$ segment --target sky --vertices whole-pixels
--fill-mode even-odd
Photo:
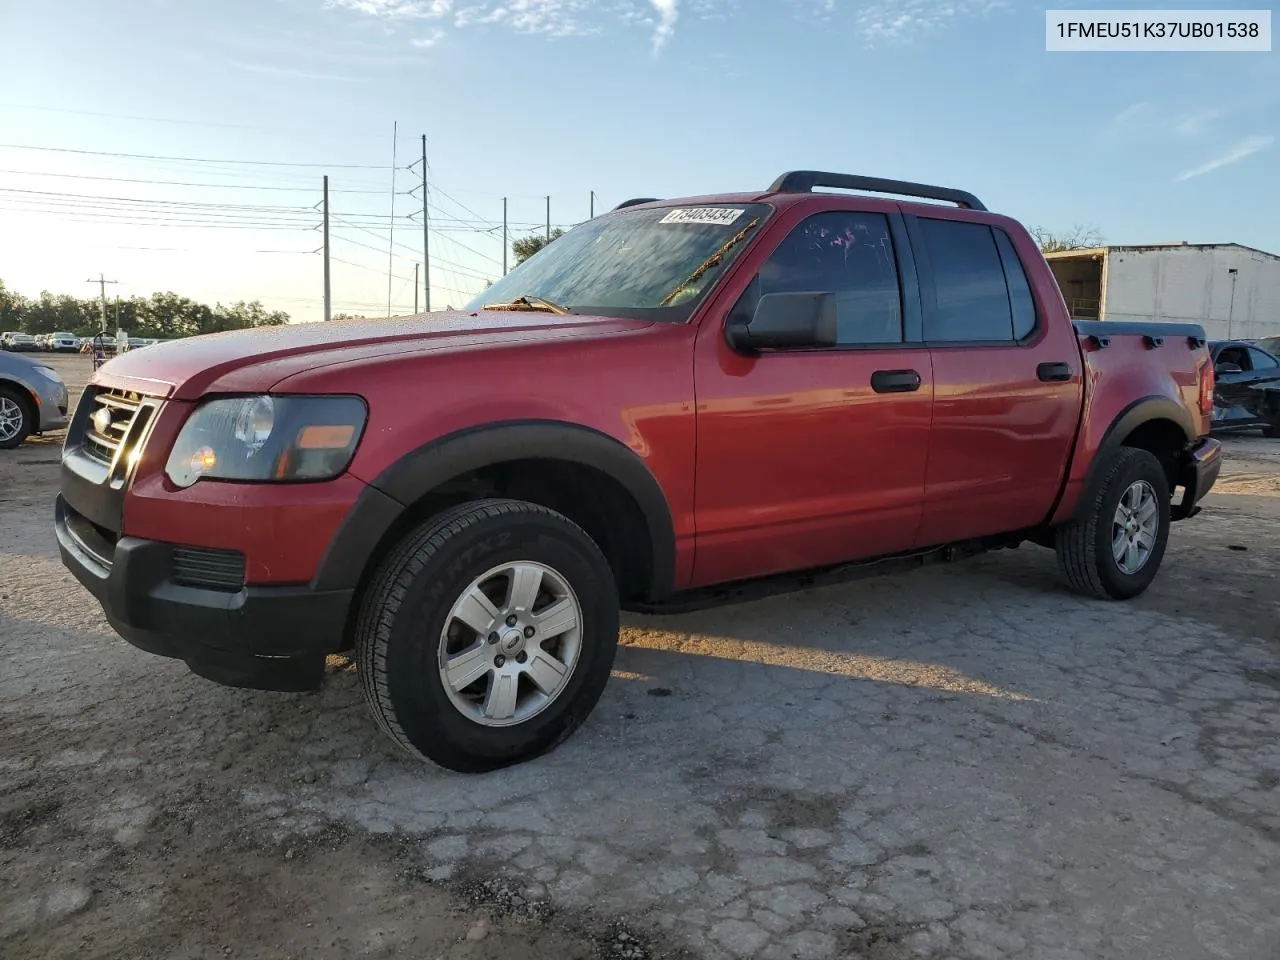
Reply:
[[[637,196],[667,197],[763,189],[786,169],[819,169],[928,182],[971,190],[992,209],[1056,231],[1092,226],[1110,243],[1237,242],[1280,254],[1280,53],[1047,53],[1044,6],[1007,0],[108,0],[0,0],[4,61],[0,84],[0,280],[21,293],[97,294],[104,275],[108,298],[171,291],[209,303],[258,300],[303,322],[322,318],[321,178],[330,177],[333,311],[378,316],[412,313],[422,242],[421,158],[426,135],[432,309],[460,306],[502,273],[504,196],[511,240],[545,228],[548,200],[552,225],[569,227],[618,202]]]

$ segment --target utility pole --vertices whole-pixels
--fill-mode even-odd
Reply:
[[[388,265],[388,284],[387,317],[390,318],[392,313],[392,293],[394,258],[394,238],[396,169],[398,126],[398,121],[393,121],[393,150],[391,186],[391,204],[389,226]]]
[[[592,219],[594,218],[594,211],[595,195],[593,189],[590,194],[590,213],[589,218]]]
[[[503,275],[505,276],[508,272],[508,251],[509,247],[508,236],[508,199],[504,196],[503,201]]]
[[[1231,291],[1227,330],[1227,340],[1232,339],[1232,332],[1234,308],[1234,303],[1238,273],[1237,268],[1230,268],[1228,272],[1231,278]]]
[[[101,329],[104,333],[107,328],[107,313],[105,291],[105,285],[109,283],[115,284],[119,281],[106,281],[102,273],[97,279],[90,278],[86,282],[99,284],[100,288],[100,305]]]
[[[120,299],[118,293],[115,298],[115,325],[118,330],[119,327],[119,319]]]
[[[427,175],[426,138],[424,133],[421,138],[422,152],[421,162],[422,166],[423,241],[424,299],[425,312],[431,312],[430,281],[429,238],[428,181]],[[415,277],[415,291],[417,286]]]
[[[324,302],[323,311],[323,318],[326,322],[331,320],[332,312],[330,268],[330,221],[329,198],[329,179],[326,174],[323,178],[323,295]]]
[[[549,242],[551,238],[551,198],[548,194],[546,198],[546,238]]]
[[[419,269],[419,264],[415,262],[414,267],[414,315],[418,314],[419,310],[419,291],[418,287]]]

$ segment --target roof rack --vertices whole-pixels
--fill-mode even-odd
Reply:
[[[980,211],[987,211],[985,205],[973,194],[957,189],[865,176],[812,171],[791,171],[781,175],[769,188],[769,193],[811,193],[815,187],[835,188],[918,197],[955,203],[960,207]]]
[[[622,203],[613,209],[618,210],[628,207],[653,202],[658,202],[660,198],[633,198]]]

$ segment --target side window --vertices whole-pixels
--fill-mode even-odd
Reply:
[[[804,220],[782,241],[762,267],[747,296],[752,298],[773,293],[798,292],[830,292],[836,296],[839,345],[899,343],[903,340],[901,295],[897,267],[887,218],[881,214],[836,211],[817,214]]]
[[[1255,371],[1275,368],[1279,365],[1274,357],[1260,350],[1251,347],[1248,352],[1252,368]]]
[[[1037,317],[1033,295],[1022,264],[1008,235],[1001,229],[991,228],[1001,259],[1008,289],[1013,321],[1013,336],[1015,340],[1021,340],[1033,332],[1037,324]]]
[[[1249,372],[1251,368],[1249,357],[1246,349],[1238,347],[1229,347],[1222,349],[1216,362],[1234,364],[1240,367],[1242,371]]]
[[[987,225],[956,221],[922,218],[918,220],[932,271],[937,309],[925,313],[924,340],[934,342],[1009,341],[1016,339],[1010,287],[993,232]]]

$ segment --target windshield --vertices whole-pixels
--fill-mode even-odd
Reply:
[[[489,305],[514,303],[527,296],[535,307],[539,301],[563,307],[576,314],[597,313],[683,323],[733,259],[739,255],[772,210],[767,204],[743,203],[620,210],[583,223],[552,242],[479,295],[465,309],[472,312]]]

